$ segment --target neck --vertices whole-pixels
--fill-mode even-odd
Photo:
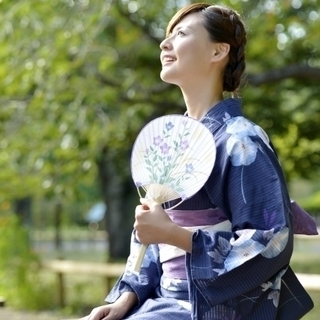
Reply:
[[[199,120],[213,107],[223,100],[223,91],[220,86],[202,85],[203,86],[189,88],[189,89],[185,88],[181,88],[184,99],[186,105],[188,116],[193,118]]]

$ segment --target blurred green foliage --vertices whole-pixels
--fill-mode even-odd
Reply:
[[[85,207],[100,198],[104,199],[112,216],[108,222],[111,242],[124,229],[126,220],[131,230],[132,216],[130,193],[134,192],[130,174],[130,151],[140,128],[152,118],[168,113],[184,113],[184,105],[179,89],[160,82],[159,42],[163,39],[167,22],[180,7],[192,1],[170,0],[165,1],[129,0],[1,0],[0,18],[3,26],[0,30],[0,169],[0,212],[9,212],[11,202],[26,197],[56,201],[68,207],[74,202]],[[320,25],[320,0],[301,1],[297,0],[266,0],[252,1],[226,0],[222,4],[235,8],[245,19],[248,31],[247,74],[241,93],[245,113],[264,128],[273,140],[288,179],[319,177],[320,141],[318,130],[320,123],[320,67],[318,32]],[[47,212],[45,205],[41,210]]]
[[[15,215],[0,216],[0,296],[3,296],[6,300],[7,305],[18,308],[27,309],[49,309],[54,307],[54,293],[48,283],[43,283],[39,272],[40,268],[39,261],[39,257],[30,249],[29,240],[29,234]]]
[[[131,227],[130,210],[111,206],[118,197],[122,203],[129,202],[127,188],[120,194],[118,186],[106,179],[102,169],[106,165],[117,178],[120,185],[130,184],[130,152],[136,136],[141,127],[152,118],[168,113],[184,113],[184,105],[179,90],[160,82],[159,42],[163,39],[167,22],[180,6],[196,1],[178,0],[14,0],[0,0],[0,110],[0,294],[6,297],[11,306],[34,308],[52,308],[54,297],[50,285],[40,277],[38,257],[30,249],[27,229],[12,214],[14,201],[28,197],[37,200],[34,226],[54,224],[53,208],[56,202],[63,204],[64,221],[79,222],[81,214],[101,196],[107,202],[110,214],[117,218],[118,224],[107,226],[118,236],[126,223]],[[267,131],[276,147],[288,180],[301,178],[314,179],[319,178],[320,148],[319,128],[320,124],[320,43],[319,39],[320,19],[320,0],[259,0],[255,1],[226,0],[221,3],[235,8],[244,18],[248,27],[247,74],[241,93],[245,113]],[[320,210],[319,195],[315,195],[299,203]],[[75,285],[77,293],[84,285]],[[106,191],[110,188],[112,192],[106,197]]]

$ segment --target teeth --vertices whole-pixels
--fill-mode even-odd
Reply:
[[[168,62],[172,62],[176,60],[177,59],[167,57],[163,59],[165,60],[163,61]]]

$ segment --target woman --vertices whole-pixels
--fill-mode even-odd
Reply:
[[[313,307],[312,302],[289,267],[289,263],[293,248],[293,222],[290,201],[280,165],[267,136],[262,129],[245,118],[242,113],[240,99],[224,99],[224,93],[237,91],[245,66],[246,31],[238,14],[229,8],[204,4],[192,4],[182,9],[173,17],[168,26],[166,39],[161,43],[162,80],[180,87],[186,104],[186,115],[199,120],[210,129],[215,138],[218,153],[215,166],[205,186],[194,196],[180,205],[174,210],[166,210],[150,200],[141,199],[141,205],[136,206],[136,216],[130,254],[126,270],[106,299],[111,304],[95,308],[86,320],[148,319],[165,320],[202,319],[214,320],[223,319],[245,320],[299,319]],[[149,245],[139,274],[132,273],[129,268],[139,243]],[[175,255],[168,253],[172,247],[177,248]]]

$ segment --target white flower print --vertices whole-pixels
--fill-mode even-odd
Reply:
[[[280,290],[281,288],[281,280],[284,274],[286,273],[287,269],[288,268],[283,268],[285,269],[280,270],[276,277],[276,279],[273,285],[273,289]]]
[[[230,241],[230,245],[233,247],[226,257],[224,263],[224,267],[226,271],[229,271],[260,254],[266,258],[270,259],[280,254],[284,249],[288,240],[288,235],[289,231],[288,228],[284,228],[284,229],[274,235],[266,246],[257,241],[253,240],[252,238],[257,230],[239,230],[235,233],[240,237],[236,239],[236,241],[234,237]],[[265,231],[265,235],[269,238],[271,233],[273,234],[273,230]]]
[[[267,230],[263,232],[263,238],[269,241],[271,240],[274,234],[274,228],[270,229],[272,230]]]
[[[230,118],[232,119],[226,121],[227,127],[226,132],[232,134],[230,135],[237,134],[241,134],[241,136],[253,136],[257,135],[257,134],[252,123],[245,118],[241,116],[237,116],[237,117]]]
[[[239,237],[236,241],[233,237],[230,241],[231,246],[232,245],[239,246],[246,242],[246,241],[251,239],[256,232],[256,230],[254,229],[245,229],[241,230],[238,230],[234,233]]]
[[[255,130],[257,135],[258,135],[268,148],[270,148],[273,152],[273,150],[270,145],[270,141],[268,136],[264,130],[259,126],[255,125],[254,127],[254,131]]]
[[[280,295],[280,291],[274,290],[275,291],[271,291],[268,296],[268,299],[272,299],[273,301],[274,306],[277,307],[278,307]]]
[[[226,259],[224,265],[226,270],[229,271],[235,268],[256,256],[262,252],[265,247],[265,246],[257,241],[251,240],[253,239],[249,239],[243,242],[241,241],[239,245],[233,245],[233,247]]]
[[[274,289],[269,293],[268,298],[270,300],[272,299],[275,307],[278,307],[280,295],[281,283],[281,279],[287,270],[287,268],[284,268],[278,273],[274,282],[273,284],[271,281],[269,281],[261,285],[263,293],[269,289]]]
[[[233,237],[229,242],[221,237],[219,239],[219,246],[213,251],[208,252],[208,255],[212,257],[216,263],[220,264],[223,263],[223,267],[216,269],[212,269],[220,275],[233,269],[256,256],[265,250],[265,246],[259,242],[252,239],[256,231],[256,230],[245,229],[236,231],[236,235],[239,236],[236,240]]]
[[[219,237],[218,241],[218,245],[216,249],[214,251],[210,251],[209,250],[208,255],[213,258],[216,263],[222,263],[225,259],[225,258],[231,249],[231,245],[230,245],[229,241],[222,237]]]
[[[226,122],[231,119],[231,117],[229,113],[225,112],[225,117],[223,117],[223,121]]]
[[[216,268],[215,268],[212,270],[218,274],[218,276],[219,276],[227,272],[227,270],[223,268],[222,269]]]
[[[227,142],[226,147],[228,155],[230,155],[232,164],[235,166],[240,166],[242,165],[247,166],[254,162],[256,158],[256,155],[258,147],[256,143],[255,143],[247,136],[243,136],[236,134],[231,136],[230,136]]]
[[[272,285],[273,285],[271,281],[267,281],[269,282],[264,283],[261,285],[263,293],[264,292],[268,290],[268,289],[272,287]]]
[[[274,235],[271,240],[267,245],[265,249],[261,254],[266,258],[270,259],[275,257],[281,253],[287,245],[289,233],[289,229],[286,227],[279,232],[275,234]]]
[[[208,254],[212,259],[213,257],[214,262],[218,264],[223,264],[230,251],[232,247],[229,241],[226,239],[220,236],[218,239],[218,244],[217,248],[214,249],[214,251],[209,251]],[[226,269],[224,268],[214,268],[213,271],[217,273],[218,273],[218,275],[224,274],[226,271]]]
[[[230,136],[227,142],[226,147],[227,154],[231,157],[231,162],[233,166],[242,166],[241,177],[241,190],[243,199],[246,204],[246,200],[243,185],[243,174],[244,166],[249,166],[255,161],[258,150],[263,151],[260,143],[252,140],[250,137],[259,136],[264,143],[270,148],[269,139],[266,133],[259,126],[255,125],[243,117],[239,116],[231,118],[229,114],[225,114],[224,120],[227,126],[226,131]]]

